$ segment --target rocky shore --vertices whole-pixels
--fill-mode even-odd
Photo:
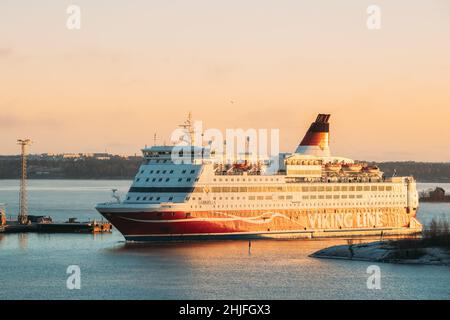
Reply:
[[[341,259],[367,261],[392,263],[413,264],[436,265],[441,265],[450,266],[450,250],[444,247],[423,247],[414,245],[414,241],[410,241],[406,246],[403,240],[397,241],[381,241],[369,243],[358,244],[340,245],[327,248],[317,251],[309,256],[316,258]]]

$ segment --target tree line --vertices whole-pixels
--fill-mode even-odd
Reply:
[[[108,179],[132,179],[135,175],[142,161],[140,158],[133,157],[129,159],[118,157],[113,157],[108,160],[102,160],[93,158],[77,159],[59,159],[55,160],[39,159],[28,160],[28,175],[30,179],[34,179],[38,178],[43,179]],[[381,163],[370,162],[370,164],[379,166],[381,170],[385,172],[385,176],[388,177],[395,175],[400,176],[414,176],[419,182],[450,182],[450,163],[442,163],[414,162],[411,161],[407,162],[379,162]],[[0,160],[0,179],[18,179],[20,176],[20,159]]]
[[[93,158],[79,159],[45,160],[28,160],[28,177],[31,179],[92,179],[132,179],[136,173],[142,161],[139,159],[127,159],[118,157],[114,157],[108,160],[101,160]],[[0,179],[14,179],[19,178],[21,168],[19,160],[4,160],[0,162]]]
[[[378,165],[383,172],[384,172],[386,177],[389,177],[394,175],[401,176],[414,176],[417,181],[424,182],[450,182],[450,163],[413,162],[413,161],[406,162],[390,162],[372,163]]]

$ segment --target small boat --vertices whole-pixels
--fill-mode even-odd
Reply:
[[[233,170],[245,171],[249,170],[251,166],[248,163],[246,159],[244,162],[237,162],[232,165]]]

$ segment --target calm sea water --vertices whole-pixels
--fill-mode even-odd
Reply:
[[[450,299],[450,267],[379,264],[381,271],[381,290],[367,290],[367,267],[373,263],[353,261],[328,260],[309,258],[309,254],[324,247],[345,242],[345,240],[265,240],[253,241],[250,253],[247,241],[233,241],[155,245],[127,245],[118,231],[111,234],[95,235],[20,234],[0,235],[0,299]],[[96,203],[110,199],[111,188],[118,188],[123,196],[130,185],[130,181],[30,180],[29,185],[29,214],[46,214],[61,222],[75,216],[81,221],[101,218],[93,208]],[[7,213],[16,216],[18,209],[18,180],[0,180],[0,202],[7,202]],[[450,221],[450,204],[422,204],[419,214],[420,221],[427,223],[434,217],[442,217]],[[67,277],[66,270],[69,265],[79,265],[81,272],[81,290],[69,290],[66,286]],[[420,184],[418,189],[435,188],[435,184]],[[450,192],[450,183],[440,185]]]

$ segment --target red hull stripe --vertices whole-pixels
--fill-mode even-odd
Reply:
[[[275,212],[261,212],[257,215],[253,212],[243,217],[243,212],[239,212],[240,216],[234,215],[230,212],[194,212],[195,216],[191,217],[190,213],[176,212],[162,212],[121,213],[102,213],[122,234],[131,236],[148,235],[170,235],[207,234],[256,233],[314,231],[327,230],[333,230],[352,231],[361,229],[376,230],[399,228],[408,228],[411,216],[406,214],[404,208],[397,208],[396,210],[386,211],[360,212],[322,213],[292,212],[287,211]]]

